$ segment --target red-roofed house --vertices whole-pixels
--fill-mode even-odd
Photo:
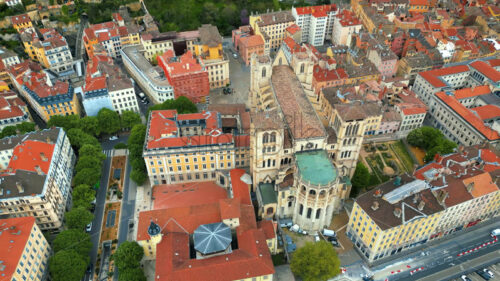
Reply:
[[[174,94],[176,99],[180,96],[185,96],[195,103],[205,102],[205,98],[209,95],[210,88],[209,79],[209,75],[205,68],[204,68],[192,54],[189,50],[181,56],[175,57],[173,50],[167,50],[164,54],[158,57],[158,64],[164,71],[169,82],[174,88]]]
[[[332,38],[332,42],[338,45],[350,45],[353,34],[358,34],[361,28],[362,28],[362,24],[360,20],[355,16],[354,12],[344,9],[335,16],[333,25]]]
[[[20,15],[16,15],[11,17],[11,20],[13,27],[17,30],[15,31],[19,32],[25,29],[33,29],[33,25],[30,18],[28,14],[22,14]]]
[[[448,138],[460,144],[468,146],[481,143],[484,141],[494,144],[500,142],[500,135],[496,129],[498,118],[499,108],[495,106],[491,107],[487,107],[467,108],[449,92],[440,92],[435,95],[436,106],[434,114],[433,125],[439,128],[444,134]]]
[[[114,21],[96,24],[92,25],[84,30],[83,35],[83,42],[88,56],[91,57],[94,55],[95,44],[100,44],[106,50],[108,55],[113,58],[120,57],[120,53],[122,46],[132,45],[136,45],[140,44],[139,30],[135,25],[124,26],[120,25],[121,23],[118,17],[113,17]]]
[[[332,35],[334,18],[338,11],[336,4],[331,4],[327,5],[302,7],[292,7],[292,14],[295,19],[295,23],[299,26],[302,31],[302,35],[301,42],[306,42],[314,46],[318,46],[323,45],[325,39],[331,39]]]
[[[249,65],[251,56],[255,53],[258,56],[264,55],[264,47],[265,43],[261,35],[249,35],[251,36],[246,36],[239,38],[238,46],[239,52],[243,60],[245,61],[246,65]]]
[[[9,91],[0,92],[0,129],[7,126],[12,126],[24,122],[29,122],[31,119],[28,109],[25,103],[19,98],[15,92]]]
[[[63,217],[71,190],[72,173],[75,160],[75,156],[65,132],[60,128],[53,128],[40,131],[32,132],[24,135],[8,137],[0,140],[0,153],[2,157],[0,165],[0,213],[8,217],[20,217],[26,215],[26,209],[40,209],[45,212],[33,212],[39,227],[43,230],[60,228],[62,224]]]
[[[150,180],[155,184],[168,184],[184,182],[217,180],[216,171],[249,166],[249,139],[235,132],[243,133],[241,112],[236,113],[236,127],[231,123],[229,127],[225,126],[221,114],[216,111],[206,111],[190,114],[177,114],[177,110],[157,110],[150,113],[146,138],[146,143],[143,153]]]
[[[190,280],[197,281],[254,279],[259,280],[272,280],[274,269],[271,259],[268,242],[271,238],[271,230],[267,223],[262,223],[260,229],[257,225],[252,205],[243,203],[237,194],[215,201],[199,193],[204,187],[192,191],[188,189],[182,192],[175,192],[176,199],[185,203],[180,206],[173,200],[163,206],[165,208],[148,211],[144,211],[139,214],[137,240],[144,250],[147,259],[156,259],[156,265],[155,280]],[[216,241],[198,241],[198,228],[203,227],[205,232],[215,224],[219,230]],[[241,177],[231,172],[231,182],[234,184],[241,181]],[[156,194],[154,200],[163,200],[163,196],[172,197],[173,195]],[[221,194],[227,192],[223,187],[214,186],[209,189],[219,189]],[[194,202],[189,198],[197,198]],[[230,228],[235,232],[232,236]]]
[[[40,229],[35,222],[35,218],[31,216],[14,218],[0,219],[0,247],[3,251],[0,251],[0,261],[2,261],[0,266],[1,280],[26,280],[32,276],[34,280],[46,280],[48,273],[48,260],[51,254],[51,248]],[[27,254],[29,253],[37,253],[35,254]]]
[[[403,89],[398,95],[400,102],[394,105],[395,110],[400,114],[401,118],[401,124],[399,128],[399,132],[404,135],[406,135],[412,130],[421,127],[425,118],[427,112],[427,108],[425,105],[411,90]]]

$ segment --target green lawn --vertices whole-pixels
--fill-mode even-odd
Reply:
[[[396,155],[401,161],[403,165],[407,172],[411,172],[413,169],[414,164],[415,164],[413,160],[402,141],[403,140],[401,140],[390,145]]]

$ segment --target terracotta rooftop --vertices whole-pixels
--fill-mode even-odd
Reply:
[[[2,250],[0,253],[0,259],[2,262],[2,268],[1,272],[3,280],[11,280],[20,261],[33,228],[35,224],[35,218],[31,216],[29,217],[22,217],[16,218],[0,219],[0,247]]]
[[[29,22],[31,22],[31,20],[28,14],[23,14],[19,15],[13,16],[11,18],[11,21],[13,25],[17,25]]]
[[[477,114],[481,119],[486,121],[487,120],[495,118],[500,117],[500,107],[497,105],[489,104],[487,105],[471,108],[471,110]]]
[[[153,202],[153,210],[182,207],[188,205],[192,205],[205,204],[219,202],[219,200],[227,198],[227,192],[214,182],[208,181],[204,182],[196,182],[179,184],[159,185],[153,186],[152,198]]]
[[[296,24],[294,24],[290,25],[290,26],[286,28],[286,32],[287,31],[292,35],[293,35],[299,31],[300,31],[300,27]]]
[[[443,103],[449,107],[459,115],[479,132],[488,140],[495,140],[500,139],[500,136],[498,132],[486,126],[483,122],[481,118],[477,116],[469,109],[464,106],[455,98],[443,92],[439,92],[435,94],[439,99],[443,101]]]
[[[295,75],[292,69],[288,66],[283,65],[273,67],[271,79],[272,87],[277,98],[279,104],[289,128],[293,138],[298,139],[320,137],[324,137],[326,136],[324,128],[315,111],[308,99],[304,91],[300,82]]]
[[[242,37],[238,40],[240,40],[240,44],[246,46],[247,48],[249,47],[264,46],[264,41],[261,35],[252,35],[250,36]]]
[[[455,66],[438,69],[426,71],[418,74],[428,81],[431,85],[437,88],[445,87],[446,85],[439,77],[443,76],[460,73],[469,71],[469,67],[466,65],[457,65],[459,66]]]
[[[475,69],[482,74],[492,81],[496,83],[500,81],[500,72],[495,69],[490,65],[487,63],[483,61],[476,61],[472,63],[471,62],[470,66]]]
[[[491,93],[491,91],[488,85],[481,85],[473,88],[469,88],[459,89],[454,92],[455,97],[460,100],[461,99],[474,97]]]
[[[274,270],[266,241],[265,230],[257,228],[253,207],[250,202],[248,185],[242,183],[240,178],[245,171],[237,169],[230,172],[234,198],[225,198],[215,202],[213,197],[207,198],[202,195],[196,195],[197,191],[176,192],[176,199],[186,203],[179,207],[171,207],[166,204],[164,209],[158,209],[150,211],[144,211],[139,214],[137,241],[149,239],[148,227],[153,220],[160,227],[163,234],[162,240],[157,246],[156,253],[156,267],[155,280],[203,280],[237,280],[273,274]],[[238,242],[238,248],[234,248],[228,253],[199,259],[190,257],[189,237],[199,225],[220,222],[225,218],[230,218],[237,215],[240,224],[236,229],[236,238]],[[211,189],[218,189],[227,194],[225,189],[215,186]],[[188,200],[196,196],[196,201]],[[246,200],[251,204],[243,204]],[[172,196],[172,203],[178,205],[174,202]]]
[[[207,45],[210,47],[215,47],[222,43],[222,38],[216,26],[214,26],[210,24],[204,24],[198,29],[199,33],[200,41],[203,45]]]
[[[318,12],[323,13],[326,15],[327,12],[332,12],[337,10],[337,6],[335,4],[332,4],[328,5],[311,6],[301,7],[297,7],[295,8],[298,15],[302,15],[318,13]]]

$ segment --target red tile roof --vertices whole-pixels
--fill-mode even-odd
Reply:
[[[426,113],[426,108],[424,107],[419,107],[421,106],[416,107],[412,106],[413,107],[408,107],[402,106],[401,109],[405,116],[406,115],[410,115],[421,114]],[[396,106],[398,106],[397,104]]]
[[[177,115],[175,110],[159,110],[151,112],[151,116],[148,125],[147,148],[150,149],[158,148],[179,147],[221,144],[229,144],[234,142],[233,135],[231,134],[224,134],[218,126],[218,118],[219,114],[217,112],[203,111],[202,113],[186,114]],[[175,117],[178,120],[205,120],[205,135],[189,136],[178,136],[179,133],[176,121],[174,121]]]
[[[238,40],[240,40],[240,44],[243,46],[250,47],[264,46],[264,41],[261,35],[254,35],[250,36],[242,37]]]
[[[234,136],[235,142],[236,147],[250,147],[250,136],[248,135],[236,135],[238,136]]]
[[[276,238],[276,228],[275,230],[276,225],[274,224],[272,220],[265,220],[257,222],[257,227],[263,230],[264,233],[266,237],[266,239],[272,239]]]
[[[27,171],[38,172],[37,169],[38,166],[43,174],[47,174],[49,170],[53,153],[54,152],[55,144],[52,144],[44,142],[29,140],[27,140],[22,143],[16,146],[13,151],[11,159],[9,163],[9,168],[12,168],[12,172],[15,172],[17,170],[23,170]],[[45,159],[41,156],[44,155]]]
[[[458,114],[484,136],[489,140],[496,140],[500,138],[500,136],[498,132],[484,125],[483,121],[477,116],[473,113],[467,108],[462,105],[459,101],[452,96],[450,96],[443,92],[439,92],[435,95]]]
[[[469,67],[465,65],[457,65],[459,66],[446,67],[446,68],[431,70],[419,73],[422,77],[428,81],[431,85],[437,88],[444,87],[447,85],[444,82],[439,79],[439,77],[469,71]]]
[[[297,7],[295,8],[298,15],[301,15],[312,14],[316,12],[322,12],[326,14],[328,12],[335,11],[337,10],[337,6],[335,4],[332,4],[328,5],[313,6],[301,7]]]
[[[354,12],[347,10],[342,10],[337,16],[339,19],[340,24],[345,27],[348,26],[361,25],[361,21],[355,16]]]
[[[469,98],[482,95],[488,94],[492,93],[488,85],[482,85],[474,88],[467,88],[456,90],[454,93],[455,97],[460,100],[460,99]]]
[[[410,0],[409,2],[410,6],[429,6],[429,4],[428,0]]]
[[[249,185],[241,180],[241,176],[245,175],[245,170],[239,169],[232,169],[230,172],[231,184],[234,198],[238,198],[242,204],[250,205],[252,204],[250,194],[250,190]]]
[[[297,24],[293,24],[289,26],[286,28],[286,32],[287,31],[292,35],[293,35],[297,32],[301,30],[299,26]]]
[[[0,260],[4,262],[1,265],[6,267],[1,271],[2,275],[2,280],[11,280],[21,258],[32,230],[35,223],[35,218],[31,216],[29,217],[25,217],[2,219],[0,221],[1,234],[0,235],[0,247],[3,251],[0,251]]]
[[[312,16],[316,18],[325,17],[327,16],[327,12],[323,10],[317,10],[313,12],[312,11]]]
[[[500,107],[496,105],[490,104],[488,105],[487,105],[471,108],[472,111],[476,112],[479,117],[483,120],[494,119],[492,118],[500,117]]]
[[[180,184],[156,185],[153,188],[152,196],[153,202],[153,210],[181,207],[190,205],[209,204],[219,202],[219,200],[227,198],[227,191],[214,182],[210,181],[206,181],[204,182],[196,182]]]
[[[481,73],[489,79],[496,83],[500,81],[500,73],[491,66],[485,62],[483,61],[476,61],[472,63],[469,65]]]
[[[29,22],[31,22],[31,20],[28,14],[23,14],[19,15],[13,16],[11,18],[11,21],[13,25],[17,25]]]
[[[221,219],[223,220],[227,219],[238,218],[241,216],[240,209],[240,203],[238,200],[228,199],[223,199],[219,201],[221,215]]]
[[[26,87],[32,91],[41,98],[43,98],[65,94],[67,94],[69,89],[69,83],[58,80],[51,86],[48,86],[47,76],[43,73],[39,72],[32,72],[28,74],[27,81],[24,80],[23,77],[18,78],[17,81],[20,85],[22,85]]]
[[[106,78],[105,76],[102,76],[98,77],[94,77],[96,78],[88,77],[86,79],[84,87],[84,92],[94,91],[104,89],[106,89]]]

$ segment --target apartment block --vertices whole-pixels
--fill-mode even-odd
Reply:
[[[406,136],[410,132],[415,129],[421,127],[425,119],[427,112],[427,108],[423,102],[415,95],[415,93],[408,89],[402,89],[399,91],[397,91],[394,103],[395,103],[394,108],[400,115],[401,119],[401,124],[398,131],[399,135]]]
[[[352,11],[346,10],[344,9],[337,14],[333,20],[333,25],[331,41],[338,45],[345,45],[350,46],[352,38],[352,36],[360,31],[362,27],[362,23],[355,15]]]
[[[64,213],[71,202],[71,181],[76,157],[66,134],[62,128],[53,128],[40,131],[32,132],[25,135],[6,137],[0,141],[0,166],[4,172],[1,177],[0,186],[0,212],[3,216],[11,218],[34,216],[38,227],[42,230],[56,229],[61,227],[63,220]]]
[[[25,29],[20,34],[25,50],[32,60],[39,62],[43,66],[55,72],[60,76],[66,76],[74,73],[73,66],[73,58],[66,39],[62,36],[53,28],[41,29],[38,31],[34,29]]]
[[[484,141],[494,144],[499,143],[498,125],[497,110],[499,103],[494,91],[500,84],[500,65],[496,59],[477,60],[468,64],[464,64],[423,72],[417,75],[412,89],[417,95],[429,108],[429,120],[449,138],[463,145],[469,145],[478,144]]]
[[[152,193],[153,209],[139,213],[136,241],[143,247],[146,259],[155,260],[156,266],[155,279],[160,281],[173,280],[188,280],[205,281],[222,279],[227,280],[263,281],[272,279],[275,272],[270,253],[277,243],[276,234],[271,221],[265,221],[257,223],[250,195],[250,176],[240,169],[231,169],[224,177],[225,185],[219,185],[211,181],[184,184],[154,185]],[[216,237],[216,239],[207,239],[207,234]]]
[[[216,26],[213,26],[209,24],[204,24],[198,29],[199,35],[199,39],[193,43],[194,45],[194,53],[199,60],[201,65],[208,73],[209,77],[210,89],[214,89],[224,87],[229,84],[229,61],[226,55],[224,54],[222,46],[222,38]]]
[[[286,30],[289,26],[295,24],[295,19],[290,11],[281,11],[277,12],[274,12],[262,14],[255,14],[251,15],[249,19],[249,23],[252,28],[256,34],[261,35],[264,40],[265,44],[265,55],[269,55],[271,51],[277,51],[285,38]]]
[[[242,125],[242,121],[249,121],[241,118],[240,113],[234,118],[223,118],[219,112],[213,111],[204,111],[200,113],[186,114],[178,114],[176,110],[157,110],[150,113],[148,127],[143,155],[150,181],[155,184],[170,184],[182,182],[205,181],[215,180],[217,171],[223,171],[232,169],[236,167],[244,167],[249,165],[248,161],[241,161],[248,158],[249,146],[249,136],[242,130],[250,125]]]
[[[498,216],[500,211],[500,192],[497,179],[500,169],[498,164],[500,159],[496,151],[484,146],[474,146],[465,148],[461,147],[457,153],[436,157],[434,161],[416,171],[413,177],[404,175],[377,187],[373,190],[361,195],[356,199],[347,228],[347,234],[354,243],[356,248],[369,263],[418,246],[458,231],[472,227],[481,221],[486,221]]]
[[[194,42],[199,39],[199,30],[194,30],[190,31],[178,32],[172,31],[163,33],[155,32],[149,32],[141,34],[141,44],[144,51],[144,55],[147,59],[151,61],[155,55],[160,55],[164,53],[169,50],[173,51],[177,55],[181,55],[188,51],[195,53],[194,46]]]
[[[103,23],[91,25],[90,27],[85,29],[83,33],[83,41],[87,54],[89,58],[93,56],[97,44],[103,46],[109,56],[113,58],[120,57],[122,47],[140,44],[139,28],[135,25],[132,24],[124,26],[120,26],[117,22],[112,21]]]
[[[0,94],[0,129],[1,129],[7,126],[14,126],[17,124],[24,122],[30,122],[31,118],[30,114],[26,105],[17,95],[14,91],[2,91]]]
[[[210,89],[209,78],[209,74],[193,55],[189,50],[181,56],[175,56],[174,51],[168,50],[163,54],[158,57],[158,64],[163,70],[169,82],[174,88],[175,97],[185,96],[195,103],[206,102],[206,98],[209,94]]]
[[[7,68],[21,62],[17,54],[14,52],[2,47],[0,47],[0,59],[3,65]]]
[[[95,116],[103,108],[108,108],[121,114],[125,111],[130,111],[139,112],[139,109],[134,86],[128,76],[124,74],[119,66],[115,65],[113,59],[107,56],[95,55],[88,61],[85,82],[83,89],[83,104],[85,111],[88,116]]]
[[[241,57],[247,66],[250,64],[251,55],[255,54],[258,56],[264,55],[265,49],[265,44],[263,38],[259,35],[251,35],[249,36],[243,36],[240,38],[238,40],[237,48]]]
[[[78,100],[73,88],[68,82],[63,82],[58,80],[52,81],[47,72],[40,70],[36,72],[37,66],[26,60],[23,64],[17,65],[18,67],[11,72],[12,79],[19,93],[26,99],[28,103],[39,116],[46,122],[54,115],[61,115],[80,114],[80,108]]]
[[[127,46],[121,50],[123,62],[126,69],[129,74],[141,87],[152,102],[157,103],[162,103],[167,100],[174,99],[174,88],[169,82],[162,68],[158,66],[154,67],[144,56],[144,50],[139,46]]]
[[[24,280],[32,280],[41,281],[46,280],[48,273],[48,263],[51,252],[51,248],[40,229],[35,222],[35,218],[31,216],[15,218],[0,219],[0,225],[2,229],[0,233],[0,246],[3,250],[0,254],[0,269],[3,280],[19,281]]]
[[[33,29],[33,25],[31,21],[31,19],[28,14],[22,14],[20,15],[12,16],[11,19],[12,24],[18,33],[25,29]]]
[[[295,19],[295,23],[299,26],[302,31],[302,35],[301,42],[306,42],[314,46],[319,46],[324,44],[324,40],[332,38],[334,23],[334,19],[338,11],[337,7],[334,3],[329,5],[301,7],[292,7],[292,14]]]

